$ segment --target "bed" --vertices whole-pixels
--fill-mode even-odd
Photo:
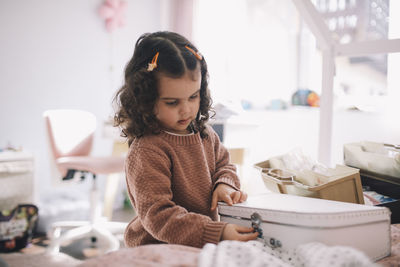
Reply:
[[[110,266],[119,266],[117,267],[129,266],[198,266],[199,255],[202,251],[202,249],[179,245],[160,244],[158,245],[149,245],[132,248],[124,248],[117,251],[106,254],[97,258],[87,260],[80,264],[79,267]],[[400,262],[400,224],[391,225],[392,248],[391,255],[376,262],[382,266],[399,266]]]

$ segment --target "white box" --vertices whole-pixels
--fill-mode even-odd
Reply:
[[[374,142],[364,141],[363,142],[344,144],[343,150],[344,156],[344,162],[346,165],[358,168],[362,170],[384,175],[386,175],[397,178],[400,178],[400,146]]]
[[[390,210],[386,208],[306,197],[283,194],[272,193],[248,197],[246,202],[230,206],[222,202],[218,203],[219,220],[248,227],[253,227],[263,233],[259,240],[272,247],[281,247],[288,250],[294,249],[301,244],[311,242],[319,242],[329,245],[339,245],[350,246],[362,251],[373,260],[377,260],[389,255],[391,250],[390,227]]]
[[[31,153],[25,152],[19,152],[7,151],[5,152],[0,152],[0,210],[12,210],[19,204],[32,204],[34,200],[33,190],[34,184],[34,159]]]

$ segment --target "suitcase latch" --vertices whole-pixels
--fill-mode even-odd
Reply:
[[[274,238],[270,237],[264,237],[262,228],[261,227],[262,220],[261,216],[257,213],[256,212],[251,215],[251,225],[254,229],[254,231],[259,233],[258,238],[262,240],[264,244],[269,246],[272,248],[277,248],[282,246],[281,242],[278,240]]]
[[[258,238],[263,238],[263,232],[261,227],[260,226],[262,221],[261,216],[257,213],[253,213],[251,216],[251,225],[254,229],[254,231],[259,233]]]

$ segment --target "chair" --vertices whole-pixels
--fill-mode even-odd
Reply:
[[[79,110],[70,110],[58,109],[45,111],[43,115],[48,135],[50,149],[55,167],[61,176],[63,180],[72,180],[77,174],[83,179],[90,174],[92,175],[92,183],[90,195],[90,221],[65,221],[53,223],[48,235],[50,239],[50,244],[47,251],[54,252],[58,252],[62,244],[86,237],[90,237],[92,242],[104,248],[104,253],[118,249],[120,244],[118,238],[113,234],[122,234],[126,227],[126,223],[108,221],[100,216],[98,201],[99,193],[96,184],[96,176],[102,174],[108,175],[123,172],[124,158],[115,156],[95,157],[90,155],[92,148],[95,130],[96,130],[96,117],[90,112]]]

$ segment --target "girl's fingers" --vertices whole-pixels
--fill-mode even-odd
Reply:
[[[215,210],[217,207],[218,201],[222,201],[226,203],[231,206],[233,203],[231,198],[229,194],[223,194],[222,197],[218,198],[218,194],[213,194],[211,206],[211,210]]]
[[[242,191],[240,191],[241,193],[239,201],[239,203],[243,202],[247,200],[247,195],[248,197],[247,193],[246,193]]]
[[[224,194],[222,198],[222,200],[228,204],[229,206],[233,205],[233,202],[231,196],[228,194]]]
[[[259,234],[258,232],[254,232],[254,229],[250,227],[245,227],[237,225],[236,225],[235,229],[237,232],[237,240],[242,241],[246,241],[253,240],[257,238]]]
[[[231,194],[232,200],[234,204],[239,202],[241,197],[241,193],[240,191],[236,191]]]
[[[229,191],[221,192],[214,191],[212,198],[211,206],[211,210],[215,210],[217,208],[218,202],[219,201],[223,201],[226,203],[230,206],[234,204],[239,203],[246,201],[247,197],[246,193],[242,191],[238,191],[230,192]]]
[[[236,225],[236,227],[235,228],[238,233],[250,233],[254,231],[255,230],[251,227],[247,227]]]
[[[259,233],[257,232],[253,232],[255,233],[240,234],[239,236],[239,240],[242,241],[246,241],[255,240],[258,236]]]
[[[236,191],[231,194],[233,202],[234,203],[241,203],[247,200],[247,193],[246,193],[242,191]]]
[[[254,240],[258,237],[259,233],[258,232],[254,232],[254,229],[250,227],[246,227],[234,224],[227,224],[224,229],[221,239],[222,240],[232,240],[245,241]]]

